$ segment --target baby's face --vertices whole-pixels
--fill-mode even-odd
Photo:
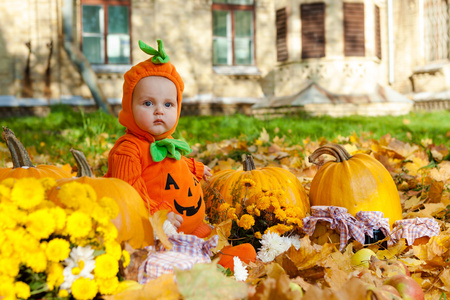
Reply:
[[[155,136],[161,135],[173,128],[177,120],[177,90],[175,84],[170,80],[164,77],[156,76],[151,76],[140,79],[133,92],[132,103],[132,110],[136,124],[143,130]]]

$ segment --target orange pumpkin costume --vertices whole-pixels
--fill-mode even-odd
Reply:
[[[171,134],[175,131],[181,111],[182,94],[184,87],[183,81],[173,65],[167,59],[163,63],[155,61],[154,57],[133,66],[124,76],[122,108],[119,114],[119,123],[126,127],[126,134],[119,138],[110,152],[108,159],[108,170],[105,176],[119,178],[129,183],[139,192],[151,214],[162,209],[168,209],[182,216],[184,221],[178,231],[189,234],[193,234],[199,237],[207,237],[211,232],[211,228],[203,222],[205,215],[205,206],[200,181],[203,176],[204,164],[182,156],[179,160],[167,157],[159,162],[155,162],[150,152],[151,144],[164,139],[172,139]],[[148,132],[141,129],[135,122],[132,109],[132,97],[134,89],[139,80],[148,76],[161,76],[170,80],[175,84],[177,91],[177,110],[178,118],[173,128],[158,136],[154,136]]]

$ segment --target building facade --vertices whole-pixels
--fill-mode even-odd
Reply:
[[[138,39],[156,48],[156,39],[163,39],[166,50],[185,82],[183,114],[215,114],[280,112],[284,113],[301,109],[317,114],[343,115],[356,113],[369,115],[378,114],[400,114],[411,110],[413,105],[425,107],[431,103],[437,103],[438,108],[447,108],[450,91],[449,46],[449,3],[444,0],[187,0],[2,0],[0,4],[0,114],[4,115],[28,112],[39,113],[55,103],[65,103],[73,105],[97,106],[115,113],[120,109],[123,74],[133,65],[149,57],[138,48]]]

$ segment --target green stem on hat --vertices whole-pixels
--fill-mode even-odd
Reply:
[[[162,40],[158,39],[157,42],[158,46],[158,50],[156,50],[143,42],[143,41],[139,40],[139,46],[141,50],[150,55],[153,55],[152,59],[151,59],[154,64],[163,64],[169,62],[169,57],[165,52],[163,42]]]

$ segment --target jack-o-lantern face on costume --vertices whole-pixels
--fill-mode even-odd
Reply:
[[[162,179],[165,179],[162,192],[163,199],[169,203],[175,213],[177,213],[183,217],[183,222],[179,230],[180,232],[189,233],[193,232],[201,223],[205,216],[205,205],[203,199],[203,194],[200,183],[196,177],[187,170],[187,172],[175,172],[178,168],[170,169],[172,168],[166,168],[167,172],[163,172]],[[173,159],[169,159],[170,161],[174,161]]]

